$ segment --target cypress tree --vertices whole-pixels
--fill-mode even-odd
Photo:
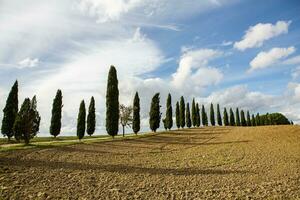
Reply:
[[[251,126],[251,119],[249,111],[247,111],[247,126]]]
[[[31,101],[31,111],[32,127],[30,135],[30,139],[34,137],[39,131],[40,122],[41,118],[38,111],[37,110],[37,103],[36,96],[34,96]]]
[[[61,129],[61,125],[62,107],[63,107],[62,102],[62,94],[61,90],[57,90],[56,96],[55,97],[53,101],[52,108],[52,112],[50,128],[50,134],[54,136],[56,138],[60,133]]]
[[[261,122],[259,113],[257,113],[255,120],[256,120],[256,124],[257,126],[261,126]]]
[[[251,126],[256,126],[257,125],[256,122],[254,114],[252,114]]]
[[[218,103],[217,105],[217,121],[219,126],[222,126],[222,119],[220,111],[220,107]]]
[[[39,130],[40,120],[41,119],[37,110],[37,103],[35,95],[32,100],[31,102],[29,98],[25,99],[18,114],[14,123],[13,129],[15,137],[17,141],[24,140],[25,144],[29,144],[30,140],[31,139],[35,136]]]
[[[215,126],[215,117],[213,104],[211,102],[210,111],[210,121],[212,126]]]
[[[247,124],[244,111],[242,109],[241,112],[241,125],[243,126],[247,126]]]
[[[92,95],[90,102],[87,118],[87,133],[90,137],[93,133],[94,135],[96,123],[95,104],[95,101],[93,96]]]
[[[15,82],[11,89],[7,99],[6,102],[6,104],[3,110],[3,117],[2,122],[1,131],[3,135],[4,136],[8,137],[8,141],[10,141],[11,137],[15,136],[14,135],[13,127],[18,113],[18,81],[15,81]]]
[[[224,108],[223,117],[224,124],[225,126],[229,126],[229,121],[228,114],[226,108]]]
[[[176,107],[176,125],[179,130],[180,127],[180,112],[179,103],[177,100]]]
[[[200,127],[201,123],[200,112],[199,105],[200,104],[196,103],[196,126],[199,127]]]
[[[173,124],[173,117],[172,104],[171,95],[170,93],[168,94],[166,109],[166,116],[165,121],[166,119],[166,125],[167,129],[171,130],[170,129],[172,128]]]
[[[84,137],[85,129],[86,112],[84,100],[82,100],[80,104],[78,116],[77,121],[77,136],[79,140],[80,140]]]
[[[156,131],[160,126],[161,115],[160,110],[160,100],[159,93],[156,93],[153,97],[152,99],[150,111],[149,116],[150,114],[149,125],[150,123],[150,128],[153,132],[157,132]]]
[[[117,72],[114,66],[111,66],[109,71],[108,78],[107,86],[106,101],[106,129],[108,134],[113,137],[117,135],[118,134],[119,124],[119,94],[118,85]]]
[[[192,124],[191,119],[190,110],[189,103],[187,103],[186,110],[186,124],[188,128],[191,128]]]
[[[197,124],[197,114],[195,102],[194,98],[193,97],[192,106],[192,124],[194,128]]]
[[[136,135],[140,130],[140,101],[139,96],[137,91],[134,98],[133,107],[133,120],[132,125],[133,131]]]
[[[230,126],[235,126],[235,119],[234,114],[232,108],[230,108],[230,122],[229,120]]]
[[[236,108],[236,124],[235,122],[236,126],[240,126],[241,125],[240,116],[239,110],[240,109]]]
[[[167,123],[166,122],[166,118],[164,119],[162,119],[163,124],[166,131],[168,130]]]
[[[203,126],[208,126],[208,119],[205,109],[204,105],[202,105],[201,113],[202,117],[202,122]]]
[[[184,98],[185,97],[181,96],[180,101],[180,124],[181,128],[184,128],[186,124],[184,123],[186,122],[185,119],[185,103]]]

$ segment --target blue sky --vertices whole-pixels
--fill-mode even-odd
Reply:
[[[32,0],[22,2],[15,0],[0,0],[0,106],[3,107],[9,90],[15,79],[19,79],[20,91],[20,103],[27,96],[37,95],[39,109],[42,115],[41,134],[48,135],[51,105],[57,89],[62,89],[64,98],[63,121],[63,134],[73,134],[76,126],[76,118],[80,101],[84,99],[88,104],[91,96],[95,96],[97,108],[97,133],[104,133],[105,92],[107,73],[110,65],[115,65],[118,71],[120,86],[120,102],[130,106],[135,91],[139,91],[142,105],[143,130],[147,130],[149,103],[154,92],[161,92],[161,104],[165,104],[166,94],[172,93],[174,105],[182,94],[189,102],[193,97],[201,104],[220,103],[222,107],[238,107],[249,110],[253,113],[260,112],[281,112],[300,124],[300,2],[296,0],[187,0],[183,1],[167,0],[67,0],[42,1]]]

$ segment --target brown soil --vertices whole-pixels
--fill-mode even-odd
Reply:
[[[300,126],[274,126],[272,127],[243,127],[237,128],[223,127],[192,129],[169,132],[143,138],[75,145],[42,149],[33,149],[4,152],[0,153],[0,199],[119,199],[300,199]]]

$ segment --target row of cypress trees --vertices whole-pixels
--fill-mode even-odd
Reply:
[[[9,141],[14,135],[17,140],[24,139],[26,143],[29,142],[29,139],[35,136],[39,129],[40,117],[36,109],[37,102],[35,97],[31,100],[27,98],[22,105],[20,111],[18,111],[18,83],[16,80],[8,96],[3,116],[1,131],[3,135],[8,137]],[[259,113],[251,116],[249,111],[245,112],[236,107],[235,115],[231,107],[228,115],[226,107],[224,109],[222,118],[219,103],[217,106],[216,118],[213,104],[211,102],[210,109],[210,122],[211,126],[219,125],[220,126],[252,126],[282,124],[291,124],[286,117],[278,113],[268,114],[260,116]],[[106,99],[106,132],[113,137],[117,135],[119,130],[119,94],[117,72],[115,67],[111,65],[108,75]],[[185,102],[184,98],[182,95],[180,100],[176,102],[175,118],[177,128],[208,126],[208,115],[203,104],[200,110],[200,105],[193,99],[190,110],[190,104]],[[96,122],[95,107],[95,99],[91,97],[87,117],[84,99],[81,101],[78,114],[77,123],[77,135],[80,140],[84,137],[85,132],[91,136],[95,131]],[[58,89],[52,105],[52,113],[50,127],[50,134],[57,138],[61,131],[61,121],[63,104],[62,103],[62,91]],[[153,97],[150,105],[149,120],[150,129],[155,132],[160,126],[160,122],[162,117],[160,101],[160,94],[156,93]],[[133,114],[132,129],[136,135],[140,130],[140,99],[137,91],[133,101]],[[172,99],[171,94],[168,94],[166,105],[166,112],[165,116],[162,120],[164,124],[164,128],[169,131],[173,126],[173,120]],[[29,121],[31,122],[31,126],[27,127],[25,122]],[[24,135],[25,131],[29,134]],[[22,138],[19,133],[23,134]]]

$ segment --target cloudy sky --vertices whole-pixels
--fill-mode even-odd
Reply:
[[[79,103],[83,98],[88,105],[91,96],[95,96],[97,113],[97,134],[104,133],[105,115],[105,100],[107,73],[110,65],[115,65],[118,71],[120,95],[120,103],[131,104],[135,91],[140,92],[144,130],[148,127],[147,115],[151,98],[155,92],[161,92],[161,104],[165,104],[166,94],[172,93],[174,104],[183,94],[189,102],[194,96],[200,104],[220,103],[222,107],[239,107],[250,110],[252,113],[281,112],[300,124],[300,2],[296,0],[128,0],[54,0],[50,1],[34,0],[0,0],[0,107],[3,108],[10,88],[15,80],[19,81],[20,103],[27,96],[37,95],[38,107],[42,117],[41,135],[48,135],[52,101],[58,88],[63,90],[63,134],[74,134]]]

